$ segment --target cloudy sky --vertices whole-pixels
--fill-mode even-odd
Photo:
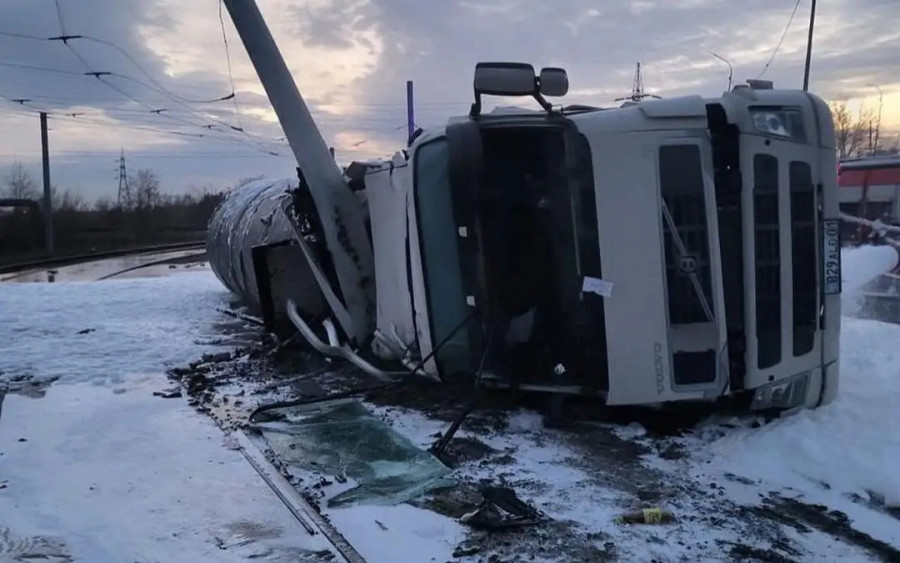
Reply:
[[[405,81],[415,81],[417,125],[427,127],[468,110],[473,66],[480,60],[512,60],[566,67],[571,89],[566,101],[607,105],[630,91],[635,62],[642,61],[646,90],[664,96],[699,93],[712,96],[727,88],[728,66],[711,55],[712,51],[732,62],[736,83],[762,75],[783,87],[801,87],[810,0],[803,0],[771,65],[765,68],[787,25],[797,0],[257,0],[316,120],[341,161],[389,154],[405,142]],[[129,171],[150,167],[160,176],[164,191],[178,192],[226,186],[247,175],[292,175],[293,163],[282,133],[226,11],[223,15],[236,99],[214,102],[232,92],[217,0],[1,0],[0,5],[0,169],[19,159],[38,176],[40,153],[38,110],[49,111],[52,182],[90,198],[116,195],[119,151],[124,148]],[[824,97],[878,106],[878,85],[884,94],[884,128],[900,131],[900,0],[830,0],[819,3],[810,89]],[[67,45],[46,38],[81,34]],[[96,79],[85,72],[112,73]]]

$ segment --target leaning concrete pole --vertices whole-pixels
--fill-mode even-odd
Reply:
[[[372,334],[374,327],[374,266],[372,249],[365,226],[365,217],[362,205],[346,184],[335,163],[254,0],[223,0],[238,33],[280,122],[300,169],[308,184],[324,230],[325,241],[334,265],[343,299],[352,320],[353,328],[344,327],[349,337],[361,343]]]

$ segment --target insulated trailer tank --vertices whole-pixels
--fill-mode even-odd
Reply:
[[[284,210],[290,199],[292,189],[296,189],[296,182],[288,179],[261,179],[236,187],[227,194],[212,216],[208,225],[206,246],[210,267],[223,285],[239,297],[244,304],[267,317],[272,315],[273,295],[289,295],[310,315],[317,316],[324,312],[323,297],[307,264],[294,244],[297,239],[294,225]]]

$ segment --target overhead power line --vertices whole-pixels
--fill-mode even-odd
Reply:
[[[760,73],[756,78],[758,79],[762,77],[767,71],[777,55],[786,37],[800,4],[801,0],[797,0],[782,34],[769,59]]]
[[[163,117],[182,125],[225,132],[221,129],[216,129],[213,123],[222,124],[226,127],[234,130],[228,123],[214,116],[214,114],[200,115],[193,108],[185,108],[181,110],[156,107],[131,94],[109,80],[109,78],[122,77],[118,73],[89,71],[85,72],[75,72],[63,69],[0,61],[0,66],[24,69],[39,72],[55,73],[80,78],[95,77],[111,90],[141,106],[142,110],[123,108],[102,108],[104,112],[138,115],[153,115]],[[355,130],[370,129],[385,132],[386,129],[367,127],[360,125],[382,123],[393,126],[400,117],[400,112],[381,109],[376,112],[382,116],[363,116],[359,117],[318,114],[315,118],[320,125],[339,124]],[[47,103],[68,104],[80,102],[80,100],[65,99],[55,96],[28,96],[27,101],[34,105],[41,101],[41,109],[51,112],[47,107]],[[251,144],[268,152],[272,150],[260,143],[282,143],[283,139],[268,139],[246,133],[256,142]],[[178,111],[184,111],[187,117],[192,117],[198,121],[193,121],[177,115]],[[403,127],[397,127],[390,130],[399,130]],[[68,113],[57,110],[57,114]]]
[[[66,33],[65,24],[62,11],[59,0],[55,0],[56,11],[58,16],[59,24],[61,30],[64,36]]]
[[[208,104],[230,100],[235,96],[233,91],[227,95],[206,99],[188,98],[168,89],[153,77],[139,61],[126,50],[115,43],[88,35],[63,35],[51,37],[45,37],[6,31],[0,31],[0,36],[44,42],[51,41],[58,41],[66,43],[72,41],[93,42],[107,46],[119,52],[149,80],[150,84],[139,79],[125,74],[112,72],[110,74],[142,85],[168,97],[190,104]],[[75,54],[81,59],[80,53]],[[82,59],[82,63],[87,62]]]
[[[0,36],[12,37],[13,38],[34,40],[41,41],[47,40],[46,37],[37,36],[33,35],[7,31],[0,30]]]
[[[83,125],[106,127],[115,127],[115,124],[99,122],[95,120],[86,119],[77,114],[69,114],[53,112],[36,108],[32,111],[27,112],[21,111],[7,111],[1,112],[8,115],[27,116],[31,116],[35,113],[41,112],[46,113],[52,120],[76,123]],[[203,134],[169,130],[149,126],[133,124],[127,124],[127,128],[183,137],[190,137],[199,139],[207,136]],[[31,102],[27,100],[21,101],[16,99],[10,98],[0,94],[0,98],[13,102],[19,102],[23,106]]]
[[[233,92],[220,97],[207,99],[188,98],[165,87],[155,79],[129,52],[113,42],[84,34],[76,36],[70,36],[65,39],[72,41],[76,39],[105,45],[118,51],[124,56],[140,71],[154,87],[139,79],[123,73],[111,72],[110,74],[119,78],[140,84],[161,93],[178,99],[183,102],[191,104],[208,104],[231,100]],[[416,108],[439,110],[449,107],[467,107],[471,104],[471,100],[457,100],[455,101],[424,101],[416,103]],[[374,101],[372,102],[355,102],[341,105],[358,108],[376,108],[380,109],[401,108],[405,110],[406,102],[394,102]],[[52,40],[61,41],[61,37],[45,37],[0,30],[0,36],[46,42]],[[233,73],[228,80],[233,84]],[[229,54],[228,64],[233,68]],[[42,68],[42,70],[55,71],[57,69],[50,69]],[[31,66],[29,67],[36,69],[41,67]],[[69,71],[73,75],[80,74]],[[23,64],[23,68],[30,66]],[[223,40],[227,43],[227,37]]]
[[[93,67],[84,55],[72,45],[73,40],[84,39],[84,35],[68,34],[64,15],[59,0],[54,1],[62,35],[41,40],[61,42],[69,49],[87,71],[82,75],[93,77],[105,86],[127,99],[143,107],[149,112],[163,118],[189,125],[211,130],[218,126],[240,134],[246,138],[246,144],[266,153],[277,154],[273,148],[265,145],[266,141],[246,132],[242,126],[237,126],[218,119],[208,119],[186,104],[185,98],[169,91],[156,81],[136,59],[119,46],[111,42],[95,38],[91,40],[113,47],[125,56],[154,83],[153,87],[139,79],[108,71],[99,71]],[[126,79],[152,89],[168,97],[188,112],[198,122],[194,122],[166,113],[167,109],[151,105],[107,79],[115,76]],[[34,65],[11,63],[3,66],[12,66],[25,69],[58,72],[57,69],[43,69]],[[35,40],[36,36],[18,33],[2,32],[2,35]],[[227,96],[220,97],[214,101],[224,101],[233,97],[233,92]],[[78,75],[69,71],[65,71],[60,74]],[[197,100],[196,102],[213,102],[210,100]]]
[[[185,102],[194,103],[208,103],[227,100],[233,97],[233,91],[228,95],[218,97],[212,100],[191,100],[178,95],[169,91],[156,80],[136,58],[132,56],[129,52],[113,42],[98,38],[82,34],[74,35],[67,35],[66,30],[65,22],[60,2],[60,0],[54,0],[62,36],[48,38],[48,40],[60,40],[69,47],[69,40],[77,40],[90,41],[110,47],[117,51],[125,57],[143,74],[154,84],[159,91],[169,96]],[[73,49],[73,51],[76,55],[86,66],[90,66],[80,54]]]
[[[265,155],[280,156],[279,150],[286,145],[286,139],[254,135],[245,130],[243,112],[236,91],[230,47],[220,0],[218,13],[230,91],[227,95],[208,99],[193,98],[174,92],[165,86],[134,56],[121,46],[108,40],[80,33],[68,25],[61,0],[53,0],[61,35],[45,37],[12,31],[0,31],[0,36],[21,40],[62,44],[78,61],[83,70],[47,67],[15,61],[0,61],[0,66],[32,72],[40,72],[81,79],[93,79],[119,98],[124,98],[137,107],[131,107],[116,101],[118,107],[98,106],[79,99],[64,99],[66,90],[55,90],[50,96],[35,92],[14,92],[18,97],[0,95],[0,100],[5,99],[15,110],[1,113],[14,115],[25,115],[32,112],[44,112],[55,121],[105,128],[126,126],[132,129],[203,140],[210,143],[236,143],[258,151]],[[363,138],[353,146],[365,146],[369,140],[404,129],[406,125],[393,126],[400,120],[406,104],[372,102],[352,104],[356,108],[368,108],[367,115],[356,117],[322,113],[314,118],[322,127],[339,126],[360,133]],[[141,74],[141,78],[95,66],[90,57],[79,46],[89,42],[108,47],[121,55]],[[136,95],[126,82],[163,97],[171,103],[170,108],[156,104],[159,98]],[[466,107],[469,102],[422,102],[422,111],[437,110],[444,106]],[[203,107],[231,100],[234,124],[218,114],[225,108],[216,109]],[[352,148],[339,151],[344,154],[364,154],[370,151]],[[161,119],[167,122],[163,127],[149,124]],[[73,106],[70,111],[53,105]]]
[[[219,0],[218,5],[218,15],[222,36],[226,60],[228,75],[232,93],[232,98],[236,119],[241,127],[241,118],[240,111],[236,95],[236,90],[233,75],[230,53],[224,21],[223,12],[223,0]]]
[[[232,90],[229,94],[210,99],[201,99],[187,98],[169,90],[161,84],[133,56],[120,46],[112,42],[86,35],[82,35],[80,38],[85,41],[98,43],[112,48],[120,53],[125,57],[154,85],[156,90],[168,96],[186,103],[199,104],[205,104],[226,101],[233,99],[235,94],[232,86]],[[123,78],[137,82],[146,85],[146,83],[132,77],[123,75],[117,75]]]
[[[70,76],[81,77],[85,76],[85,73],[81,72],[76,72],[68,70],[52,68],[20,63],[0,61],[0,66],[12,68],[17,68],[25,70],[31,70],[35,71],[53,73]]]

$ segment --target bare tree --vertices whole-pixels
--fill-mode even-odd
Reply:
[[[852,134],[853,119],[852,115],[844,102],[831,102],[829,105],[831,109],[835,132],[835,143],[839,158],[846,158],[849,154],[855,150]]]
[[[877,149],[879,130],[878,120],[874,109],[860,106],[857,122],[857,127],[859,131],[859,135],[865,140],[865,152],[870,155],[874,155]],[[858,152],[863,153],[861,145]]]
[[[134,194],[134,203],[136,208],[141,209],[156,207],[161,203],[161,195],[159,190],[160,184],[159,179],[153,171],[148,169],[142,169],[129,181]]]
[[[36,200],[39,196],[39,192],[36,183],[28,171],[20,161],[16,160],[10,167],[3,181],[3,194],[8,197],[16,199],[29,199]]]
[[[900,153],[900,134],[898,134],[895,139],[893,143],[885,150],[886,154],[896,155]]]
[[[51,204],[54,211],[71,212],[84,211],[90,208],[83,196],[77,193],[72,192],[69,190],[65,190],[60,193],[55,186],[51,186]]]
[[[68,190],[60,190],[56,184],[51,184],[50,189],[51,207],[53,211],[83,211],[89,209],[89,206],[84,198],[80,194],[74,193]]]
[[[108,213],[113,210],[115,206],[113,201],[111,197],[107,196],[101,196],[94,202],[93,209],[99,212],[104,213]]]
[[[873,110],[861,107],[857,116],[853,114],[844,101],[837,101],[829,104],[831,110],[835,128],[835,142],[839,158],[846,158],[857,157],[871,151],[874,145],[874,139],[877,129],[877,119]]]

